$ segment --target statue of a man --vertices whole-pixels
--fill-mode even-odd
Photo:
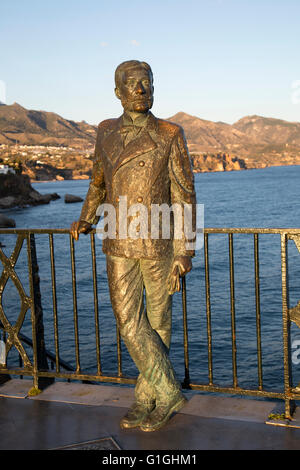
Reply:
[[[106,255],[108,280],[112,305],[121,336],[140,373],[135,387],[135,401],[120,423],[122,428],[138,427],[144,431],[154,431],[164,425],[174,411],[179,411],[186,402],[168,355],[171,336],[171,323],[172,293],[180,288],[178,278],[191,270],[194,251],[187,247],[186,237],[174,237],[174,230],[166,237],[151,237],[151,232],[139,236],[121,236],[117,228],[116,236],[103,239],[103,251]],[[104,121],[99,124],[95,152],[93,170],[88,192],[78,221],[73,223],[70,230],[76,241],[81,233],[87,233],[98,220],[97,209],[104,202],[114,206],[118,228],[120,212],[120,200],[126,198],[127,205],[140,204],[149,210],[152,205],[188,205],[194,208],[196,203],[192,170],[186,142],[182,128],[176,124],[157,118],[150,112],[153,102],[153,75],[148,63],[131,60],[118,65],[115,74],[115,94],[121,101],[124,111],[121,117]],[[146,301],[144,308],[144,292]]]

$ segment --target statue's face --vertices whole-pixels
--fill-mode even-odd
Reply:
[[[151,73],[141,67],[131,67],[123,73],[123,80],[115,90],[117,96],[120,100],[125,111],[141,113],[145,113],[153,106],[153,90],[154,92]]]

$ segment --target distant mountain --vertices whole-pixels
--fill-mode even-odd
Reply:
[[[241,119],[232,125],[221,122],[217,122],[207,121],[181,112],[167,119],[180,125],[184,128],[190,152],[196,154],[210,153],[214,154],[221,153],[226,153],[237,156],[245,160],[247,168],[257,168],[269,166],[300,164],[300,123],[296,122],[290,122],[278,119],[259,116],[248,116]]]
[[[206,121],[197,117],[181,112],[167,119],[181,125],[184,129],[189,147],[191,153],[201,153],[205,152],[210,153],[223,152],[237,155],[240,157],[252,160],[263,159],[269,164],[275,158],[275,165],[278,158],[282,158],[300,157],[300,122],[290,122],[278,119],[259,116],[247,116],[241,119],[232,125],[221,122]]]
[[[215,122],[202,119],[182,112],[178,113],[167,119],[180,125],[184,128],[190,152],[193,156],[202,155],[203,159],[193,160],[198,168],[207,166],[213,155],[221,156],[217,164],[220,168],[228,165],[228,158],[222,155],[230,155],[230,164],[234,169],[237,164],[235,158],[241,159],[241,168],[259,168],[272,165],[283,165],[300,164],[300,123],[259,116],[246,116],[231,125],[223,122]],[[55,113],[43,111],[28,110],[15,102],[13,105],[0,105],[0,144],[15,144],[64,146],[83,149],[92,148],[95,144],[97,127],[86,123],[67,120]]]
[[[94,145],[97,127],[88,124],[84,122],[79,123],[71,120],[67,120],[52,112],[28,110],[16,103],[9,105],[0,106],[0,143],[15,143],[33,145],[59,145],[79,147],[89,144]]]
[[[191,152],[213,152],[228,151],[235,147],[245,146],[249,144],[249,139],[245,133],[230,125],[222,122],[215,122],[204,120],[194,116],[189,115],[183,112],[180,112],[167,119],[178,124],[184,128],[189,147]]]
[[[300,146],[300,122],[289,122],[273,118],[268,118],[254,115],[245,117],[236,122],[233,127],[241,132],[249,138],[251,142],[257,145],[265,144],[266,145],[275,145],[289,144],[291,145]]]

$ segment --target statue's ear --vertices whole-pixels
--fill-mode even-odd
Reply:
[[[118,88],[116,86],[115,90],[115,94],[119,100],[120,98],[121,100],[120,92]]]

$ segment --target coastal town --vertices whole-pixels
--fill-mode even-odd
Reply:
[[[94,150],[93,146],[89,146],[85,149],[61,146],[23,145],[14,144],[16,145],[2,144],[0,147],[0,173],[21,173],[26,174],[30,177],[31,181],[43,181],[71,179],[89,179],[91,175]],[[191,158],[194,172],[227,171],[246,169],[244,160],[225,153],[207,154],[205,151],[198,154],[191,153]]]
[[[32,181],[42,181],[72,179],[88,179],[91,175],[93,152],[93,146],[89,146],[84,150],[72,147],[58,146],[26,145],[14,145],[2,144],[0,147],[0,174],[15,173],[20,173],[27,174]]]

